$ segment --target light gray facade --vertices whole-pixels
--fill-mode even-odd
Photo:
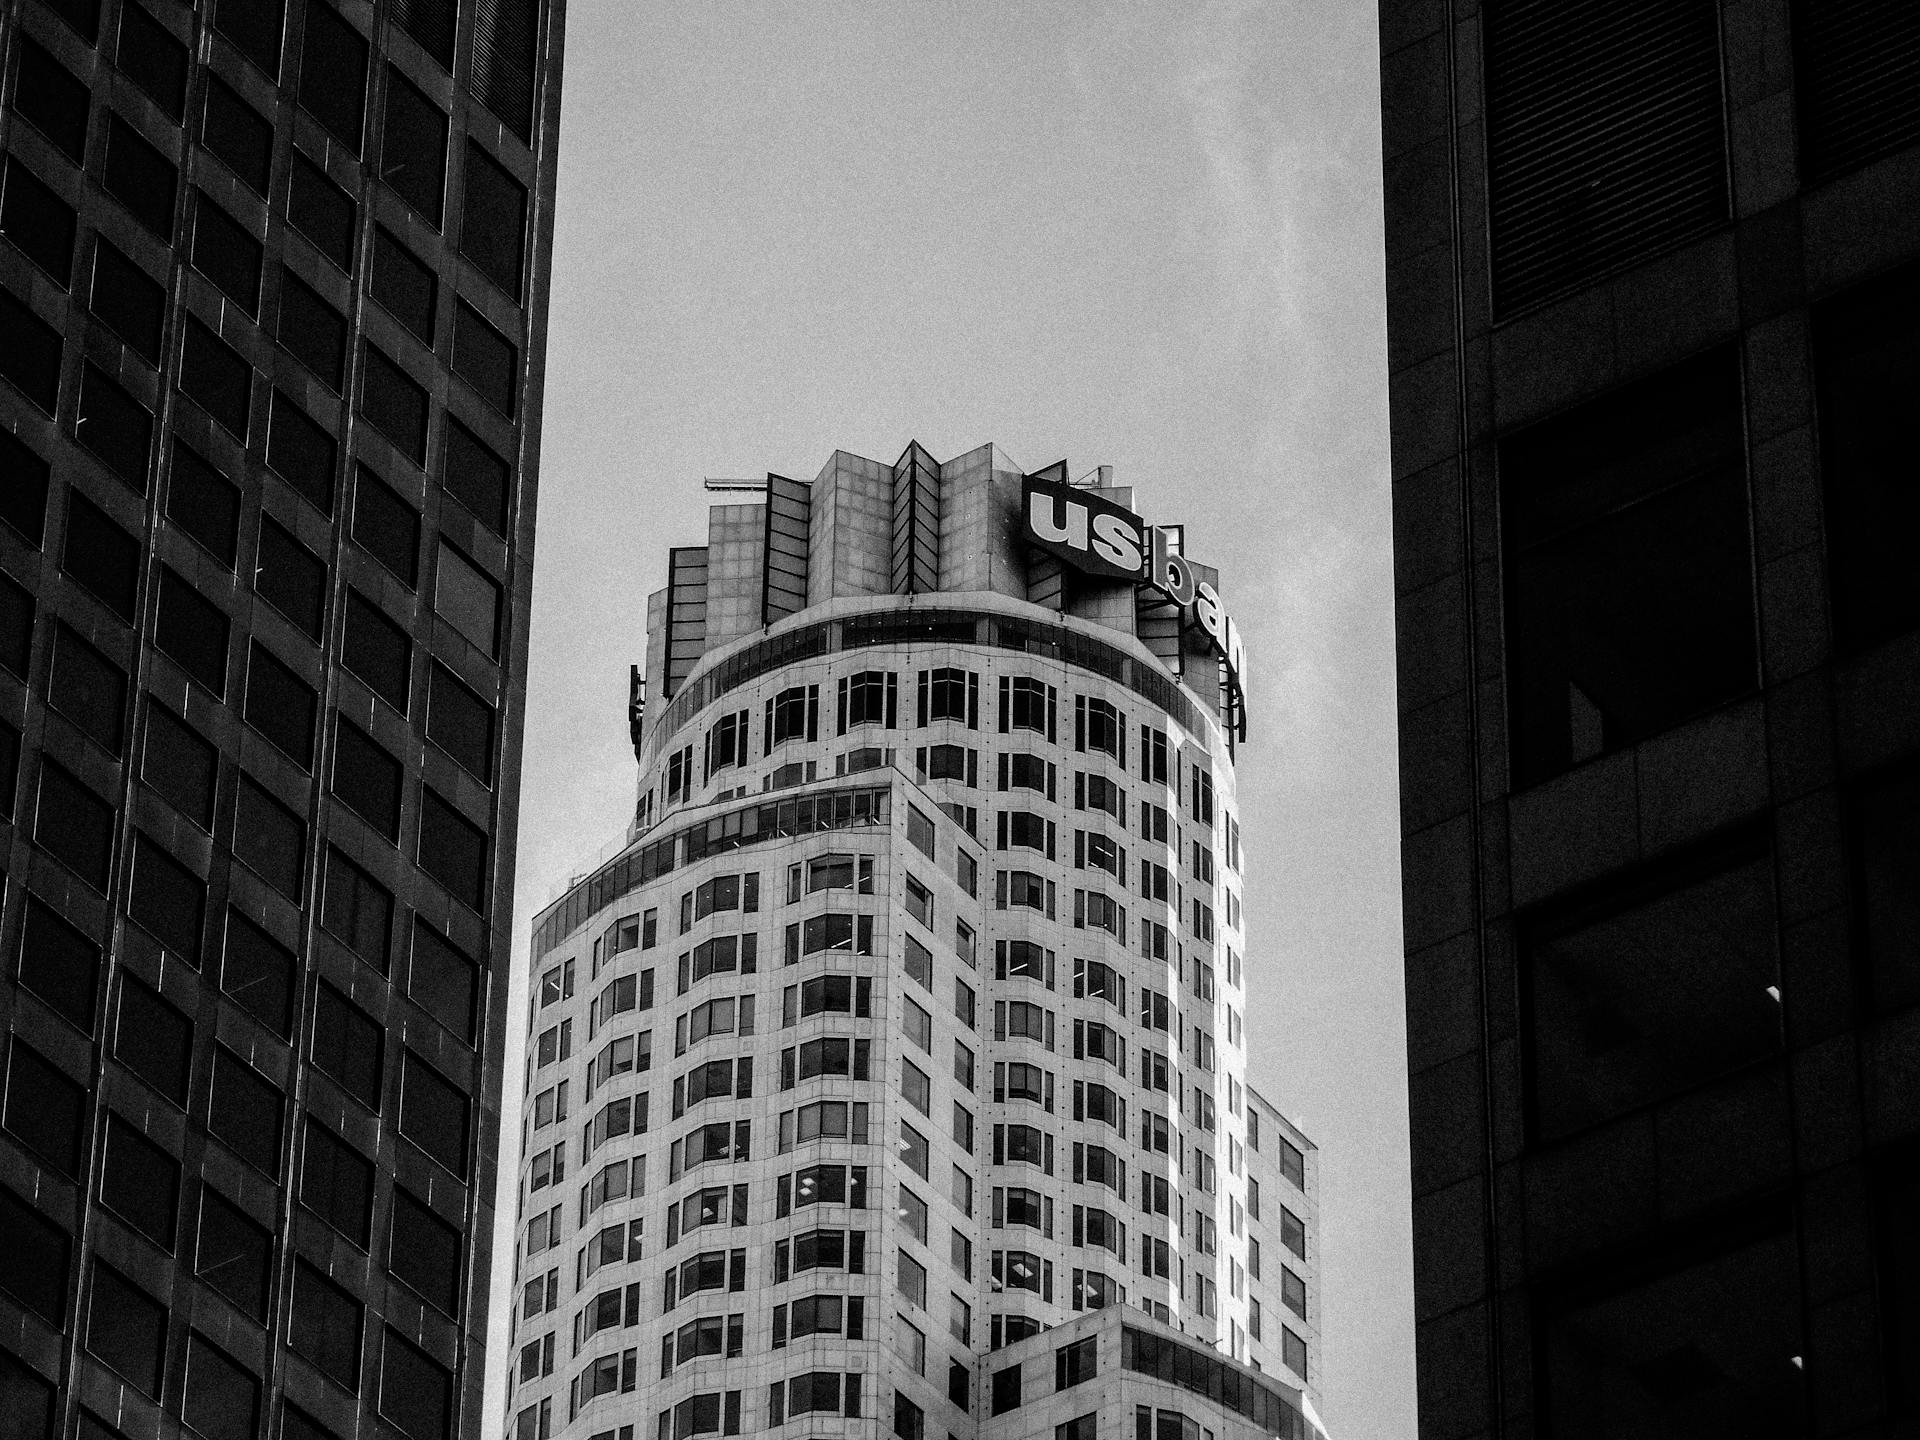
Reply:
[[[804,1433],[1010,1435],[1042,1413],[993,1415],[992,1378],[1016,1358],[1097,1329],[1118,1373],[1123,1323],[1210,1356],[1228,1390],[1155,1406],[1223,1437],[1250,1422],[1230,1405],[1261,1370],[1283,1435],[1318,1380],[1317,1157],[1310,1141],[1246,1085],[1243,869],[1220,661],[1159,597],[1131,580],[1090,579],[1032,547],[1023,534],[1022,472],[990,445],[942,465],[915,444],[891,466],[837,452],[809,486],[770,476],[765,500],[715,506],[706,546],[673,550],[667,588],[651,597],[638,795],[627,849],[573,885],[534,925],[509,1432],[517,1440],[651,1440],[804,1427]],[[1099,1434],[1132,1433],[1136,1401],[1102,1400]]]

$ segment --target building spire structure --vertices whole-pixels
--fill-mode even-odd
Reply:
[[[1171,1440],[1210,1435],[1309,1437],[1319,1355],[1315,1147],[1246,1083],[1243,869],[1232,753],[1245,724],[1239,637],[1213,572],[1136,514],[1128,489],[1068,483],[1065,462],[1028,475],[989,445],[942,464],[915,442],[891,465],[837,452],[810,484],[772,475],[747,499],[711,508],[707,544],[670,551],[667,586],[648,598],[647,658],[629,706],[640,776],[628,843],[540,913],[533,932],[509,1431],[514,1440],[666,1440],[743,1433]]]

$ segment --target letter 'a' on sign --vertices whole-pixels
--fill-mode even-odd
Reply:
[[[1139,580],[1146,552],[1144,523],[1133,512],[1090,491],[1047,477],[1054,474],[1065,475],[1063,464],[1023,478],[1023,531],[1027,541],[1084,574],[1123,580]]]

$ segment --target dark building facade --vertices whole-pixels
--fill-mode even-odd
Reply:
[[[562,5],[547,0],[6,0],[0,11],[0,861],[0,1029],[5,1029],[0,1153],[0,1432],[7,1436],[446,1439],[479,1434],[549,257]]]
[[[1920,482],[1907,429],[1920,362],[1920,8],[1877,0],[1626,0],[1613,4],[1383,0],[1381,34],[1415,1261],[1421,1436],[1690,1437],[1920,1434],[1920,563]]]

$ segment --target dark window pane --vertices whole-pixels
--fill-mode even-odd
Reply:
[[[13,725],[0,721],[0,817],[12,819],[14,815],[14,798],[17,786],[20,752],[20,733]]]
[[[494,741],[494,709],[437,662],[431,669],[427,732],[429,737],[483,783],[491,785]]]
[[[100,1198],[105,1205],[166,1252],[173,1253],[178,1211],[179,1161],[115,1114],[109,1118],[106,1132],[105,1155],[100,1184]]]
[[[511,472],[507,463],[465,426],[450,418],[447,426],[443,454],[442,484],[447,493],[459,501],[497,535],[506,536]]]
[[[0,573],[0,664],[24,679],[28,670],[34,626],[35,606],[33,596],[5,575]]]
[[[306,1120],[300,1196],[302,1202],[363,1250],[368,1246],[374,1183],[374,1166],[353,1148],[309,1115]]]
[[[378,694],[402,714],[407,714],[411,643],[408,634],[356,590],[348,588],[342,648],[343,662]]]
[[[390,891],[336,848],[328,847],[322,925],[384,975],[388,972],[393,901]]]
[[[121,754],[125,741],[127,678],[124,671],[62,622],[55,626],[54,654],[48,686],[48,699],[51,706],[72,721],[86,735],[116,757]]]
[[[499,640],[500,593],[498,585],[474,564],[443,541],[439,547],[434,602],[435,611],[449,621],[457,631],[489,656],[497,656]]]
[[[418,1057],[408,1052],[404,1070],[400,1126],[402,1134],[414,1141],[421,1149],[463,1180],[467,1174],[467,1140],[469,1101],[465,1095]]]
[[[1780,1048],[1779,1006],[1767,989],[1778,984],[1771,859],[1764,856],[1719,861],[1724,869],[1667,876],[1624,900],[1529,927],[1522,940],[1529,1007],[1527,1033],[1535,1126],[1542,1139],[1565,1135],[1693,1087]]]
[[[147,784],[203,829],[211,830],[218,759],[214,746],[164,706],[149,698],[142,776]]]
[[[358,1389],[363,1306],[346,1291],[303,1262],[296,1264],[288,1342],[293,1350],[313,1362],[322,1372],[350,1390]]]
[[[116,476],[137,492],[145,495],[153,419],[150,412],[96,366],[89,363],[84,366],[76,423],[77,436]]]
[[[325,606],[327,578],[325,565],[278,524],[263,515],[255,583],[258,593],[316,642],[320,639]]]
[[[1832,588],[1837,638],[1848,650],[1859,650],[1920,626],[1920,588],[1913,583],[1913,551],[1920,542],[1920,489],[1913,482],[1911,457],[1903,443],[1897,419],[1920,376],[1920,267],[1909,266],[1819,306],[1814,315],[1814,349],[1829,552],[1827,573]]]
[[[332,181],[321,168],[296,149],[293,153],[287,211],[289,222],[308,238],[325,257],[343,271],[351,274],[357,207],[351,196]]]
[[[384,227],[376,226],[374,234],[373,259],[370,291],[373,297],[428,346],[433,345],[437,284],[433,272]]]
[[[8,156],[0,183],[0,232],[65,290],[70,282],[73,245],[78,228],[74,210],[14,156]]]
[[[380,1413],[410,1440],[447,1440],[451,1423],[453,1384],[452,1373],[389,1327],[383,1333],[382,1364],[378,1402]]]
[[[54,1440],[55,1399],[56,1393],[53,1386],[7,1350],[0,1348],[0,1431],[27,1440]]]
[[[195,1332],[190,1337],[181,1409],[184,1420],[207,1440],[257,1440],[260,1382],[241,1365]]]
[[[383,1032],[379,1024],[325,982],[321,982],[316,993],[311,1055],[315,1067],[334,1078],[347,1093],[375,1112],[380,1112],[383,1069]]]
[[[473,962],[423,920],[415,919],[407,992],[410,998],[467,1044],[474,1043],[476,968]]]
[[[258,315],[263,250],[259,241],[203,192],[196,191],[190,252],[191,263],[250,316]]]
[[[1555,1440],[1604,1440],[1623,1435],[1714,1440],[1806,1433],[1802,1371],[1779,1357],[1797,1355],[1801,1340],[1799,1263],[1790,1231],[1736,1223],[1676,1254],[1641,1256],[1586,1285],[1536,1295],[1539,1408]]]
[[[54,415],[58,393],[62,345],[60,332],[40,318],[10,292],[0,288],[0,332],[8,336],[8,343],[0,348],[0,376],[16,386],[28,400],[48,415]]]
[[[457,15],[456,0],[395,0],[393,15],[407,33],[445,70],[452,72]]]
[[[67,1176],[78,1177],[86,1138],[88,1101],[85,1090],[16,1036],[9,1054],[4,1128],[37,1156]]]
[[[61,568],[123,620],[131,621],[134,614],[141,544],[119,526],[77,490],[69,489],[68,516]]]
[[[278,1089],[239,1059],[223,1049],[216,1049],[207,1122],[208,1131],[230,1145],[240,1156],[273,1178],[278,1179],[283,1099]]]
[[[448,117],[394,67],[389,65],[380,158],[380,178],[413,209],[438,230],[442,221],[448,127]]]
[[[457,1317],[461,1251],[460,1233],[400,1187],[394,1187],[391,1228],[387,1262],[389,1270],[449,1317]]]
[[[274,1032],[286,1038],[290,1031],[296,964],[294,954],[238,910],[229,907],[220,979],[221,987],[231,998]]]
[[[470,82],[474,93],[520,140],[531,142],[535,61],[538,42],[539,13],[536,0],[500,0],[476,13],[473,44],[473,71]]]
[[[186,318],[179,387],[243,443],[247,438],[253,374],[248,363],[196,317],[190,314]]]
[[[518,381],[518,359],[515,346],[471,307],[462,302],[456,308],[452,365],[490,404],[511,418],[515,412]]]
[[[167,948],[195,969],[199,968],[205,893],[204,882],[143,833],[137,831],[133,873],[127,904],[128,914]]]
[[[518,303],[520,299],[527,203],[527,190],[479,145],[469,139],[466,150],[460,244],[460,250],[489,279]]]
[[[115,1038],[115,1057],[173,1103],[185,1107],[190,1079],[192,1026],[187,1017],[137,978],[123,972]]]
[[[238,788],[233,841],[234,856],[297,905],[303,896],[306,828],[302,819],[243,774]]]
[[[0,1288],[57,1328],[64,1325],[71,1243],[69,1235],[6,1187],[0,1186],[0,1230],[8,1236],[8,1244],[0,1249]],[[35,1435],[38,1431],[8,1428],[4,1423],[18,1414],[8,1409],[9,1379],[4,1368],[12,1359],[0,1350],[0,1434]]]
[[[172,242],[174,226],[173,212],[178,180],[176,167],[160,151],[146,141],[133,126],[116,114],[111,119],[103,178],[104,188],[124,205],[137,221],[164,241]]]
[[[273,395],[267,457],[269,466],[289,483],[292,488],[323,514],[331,516],[337,449],[336,440],[293,400],[276,388]]]
[[[230,569],[235,565],[241,497],[239,489],[183,441],[175,440],[168,488],[167,511],[169,519]]]
[[[144,1392],[158,1398],[165,1345],[166,1311],[160,1302],[96,1258],[94,1263],[85,1348]]]
[[[20,948],[19,977],[23,986],[47,1002],[50,1007],[84,1033],[93,1035],[95,1007],[100,965],[100,947],[36,897],[29,897],[23,918]]]
[[[183,119],[189,63],[187,47],[134,0],[123,0],[115,59],[116,67],[146,93],[176,122]]]
[[[344,316],[289,269],[283,269],[277,337],[283,347],[337,393],[343,389],[347,325]]]
[[[1920,896],[1911,880],[1920,861],[1920,772],[1904,767],[1875,776],[1854,788],[1846,805],[1855,910],[1856,949],[1863,955],[1870,999],[1875,1009],[1886,1014],[1920,1001]]]
[[[428,393],[394,361],[370,343],[363,343],[363,355],[360,409],[375,427],[417,465],[424,465],[427,427]]]
[[[260,195],[267,195],[270,180],[273,139],[272,125],[218,76],[211,74],[204,104],[201,138],[207,149],[226,163],[239,179]],[[232,8],[232,0],[224,8]]]
[[[159,648],[177,660],[190,676],[216,696],[224,696],[228,647],[229,620],[225,613],[197,592],[191,584],[167,566],[163,568],[154,638]]]
[[[1508,547],[1507,607],[1516,785],[1531,785],[1605,752],[1638,742],[1753,687],[1756,677],[1752,576],[1743,459],[1743,426],[1737,356],[1721,348],[1504,439],[1499,444],[1504,536]]]
[[[245,710],[246,721],[304,769],[312,770],[314,726],[318,707],[318,694],[296,673],[257,641],[251,644]]]
[[[487,848],[485,832],[469,821],[429,788],[423,786],[418,861],[424,870],[442,883],[454,897],[475,911],[484,911],[487,891]]]
[[[397,841],[401,795],[401,766],[373,738],[344,718],[337,719],[332,792],[388,839]]]
[[[335,1432],[320,1424],[288,1401],[283,1401],[281,1440],[340,1440]]]
[[[113,807],[56,764],[43,760],[34,839],[47,853],[67,864],[81,879],[104,893],[108,888],[113,847],[115,813]]]
[[[50,464],[12,433],[0,433],[0,521],[10,525],[35,549],[43,543],[46,506],[50,482]]]
[[[30,37],[20,36],[20,60],[12,106],[76,164],[82,164],[89,119],[90,95],[87,86]]]
[[[97,237],[89,300],[90,310],[139,354],[156,366],[160,363],[162,338],[166,310],[166,289],[103,237]]]
[[[417,585],[419,544],[421,523],[419,513],[364,466],[357,467],[352,538],[410,589]]]
[[[245,56],[274,80],[279,79],[284,13],[284,0],[219,0],[213,16],[214,27],[222,34]]]
[[[266,1316],[268,1283],[271,1269],[272,1234],[209,1187],[203,1186],[195,1265],[196,1274],[250,1317],[261,1322]]]
[[[368,46],[364,38],[325,0],[308,0],[298,90],[300,103],[355,156],[360,155],[364,122]]]

